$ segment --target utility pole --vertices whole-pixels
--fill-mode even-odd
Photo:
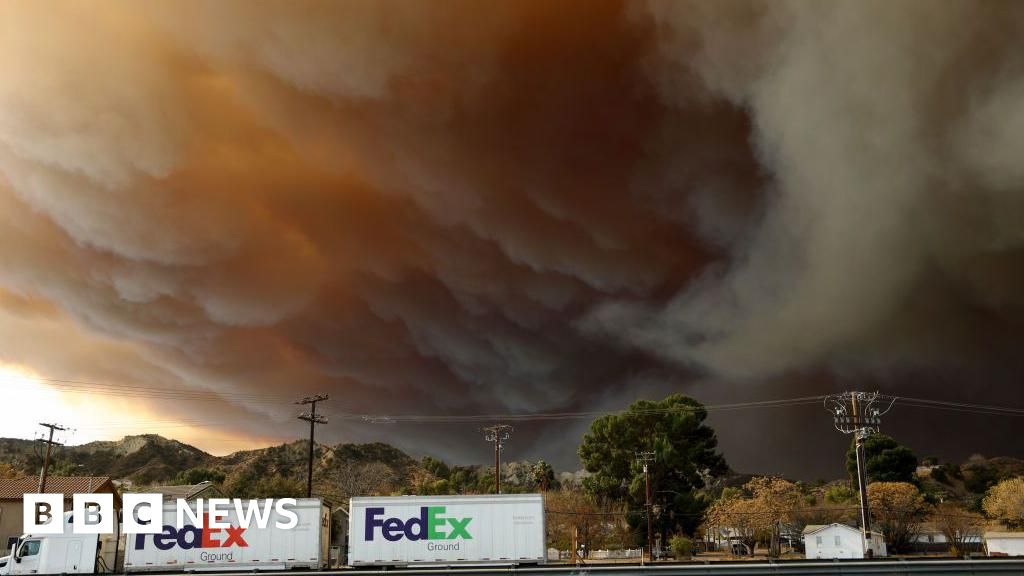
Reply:
[[[654,557],[652,533],[652,510],[649,471],[648,464],[656,460],[656,454],[652,451],[635,451],[636,462],[642,464],[645,480],[645,485],[646,497],[645,495],[647,522],[647,540],[649,553],[651,562],[654,562]]]
[[[853,434],[860,506],[862,538],[862,550],[865,558],[873,558],[874,551],[871,545],[870,514],[867,492],[866,459],[863,441],[872,434],[879,432],[880,418],[892,408],[896,398],[891,398],[886,406],[882,396],[877,392],[869,393],[852,391],[825,397],[825,409],[833,413],[835,429],[845,434]]]
[[[508,440],[513,429],[512,425],[501,424],[497,424],[483,429],[485,440],[494,444],[495,472],[495,493],[500,495],[500,453],[504,446],[504,442]]]
[[[310,412],[300,414],[297,419],[308,421],[310,425],[310,432],[308,462],[307,487],[307,498],[312,496],[313,463],[314,459],[315,433],[315,424],[326,424],[328,421],[327,417],[316,414],[316,403],[329,399],[329,395],[325,394],[318,394],[314,396],[305,398],[295,403],[299,405],[311,405]]]
[[[44,493],[46,486],[51,450],[53,446],[62,444],[53,440],[55,431],[64,431],[68,429],[57,424],[47,423],[40,423],[39,425],[49,429],[49,434],[47,439],[40,438],[40,441],[46,444],[46,447],[43,466],[41,472],[38,487],[38,493]]]

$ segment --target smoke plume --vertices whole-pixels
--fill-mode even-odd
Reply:
[[[1019,346],[1024,337],[1024,5],[1012,2],[556,2],[242,1],[79,4],[12,1],[0,7],[0,359],[53,377],[217,393],[224,401],[193,407],[148,400],[170,417],[216,420],[235,434],[287,438],[299,433],[290,404],[268,399],[330,391],[334,414],[466,414],[617,408],[633,398],[682,390],[708,402],[787,397],[854,386],[992,403],[1021,403]],[[378,426],[343,421],[324,431],[328,440],[384,438],[412,450],[472,461],[481,450],[458,425]],[[766,416],[716,417],[727,455],[737,467],[763,465],[743,435],[769,422],[779,438],[828,426],[827,415],[810,412],[797,425]],[[571,464],[575,446],[560,428],[537,425],[519,431],[519,453]],[[783,471],[804,475],[842,468],[790,462]],[[966,447],[932,443],[917,449],[957,455]]]

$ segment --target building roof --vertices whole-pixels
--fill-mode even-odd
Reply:
[[[984,538],[988,539],[991,538],[1014,539],[1024,539],[1024,532],[1006,532],[990,531],[984,533]]]
[[[75,493],[113,493],[117,496],[116,490],[109,477],[66,476],[48,476],[45,493],[63,493],[65,499],[70,500]],[[23,477],[15,479],[0,479],[0,500],[21,500],[25,494],[37,493],[38,485],[38,477]]]
[[[156,486],[143,489],[139,493],[157,493],[162,494],[165,501],[181,499],[189,500],[201,497],[206,498],[211,496],[216,497],[223,497],[223,495],[218,487],[207,480],[198,484],[192,485],[176,485]]]
[[[803,535],[808,535],[834,527],[843,528],[847,530],[853,531],[859,534],[860,533],[860,529],[841,523],[833,523],[826,525],[807,525],[803,531]],[[871,531],[871,534],[881,536],[881,533],[875,531]]]

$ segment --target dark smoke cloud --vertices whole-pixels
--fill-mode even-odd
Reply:
[[[83,5],[17,2],[0,5],[0,334],[3,359],[55,376],[221,391],[225,403],[189,409],[188,418],[218,418],[243,435],[288,437],[296,433],[291,406],[239,401],[228,394],[333,394],[332,412],[457,414],[615,408],[634,398],[684,390],[708,402],[785,397],[864,386],[937,397],[1017,402],[1024,299],[1024,53],[1020,48],[1024,7],[1011,2],[639,2],[435,2],[224,2]],[[831,439],[805,461],[749,444],[749,434],[767,431],[786,444],[808,429],[827,431],[827,415],[808,412],[780,420],[775,413],[714,417],[734,466],[806,475],[837,471]],[[323,430],[329,440],[385,438],[409,449],[471,462],[481,450],[466,425],[371,426],[350,422]],[[520,428],[517,453],[573,465],[577,424]],[[923,438],[919,450],[959,455],[971,447]],[[24,341],[25,329],[53,339],[49,346]],[[165,404],[160,409],[184,417],[185,407]]]

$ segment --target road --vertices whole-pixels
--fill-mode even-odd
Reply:
[[[602,566],[480,567],[438,568],[434,569],[346,570],[315,572],[316,575],[349,576],[379,576],[384,572],[404,576],[491,576],[500,575],[525,576],[691,576],[702,575],[725,576],[800,575],[839,575],[850,576],[871,575],[938,574],[950,576],[971,575],[1024,575],[1024,559],[993,558],[987,559],[957,560],[953,559],[917,560],[828,561],[802,560],[771,562],[732,562],[663,564],[643,567],[634,565]],[[237,572],[204,573],[204,576],[238,576]]]

